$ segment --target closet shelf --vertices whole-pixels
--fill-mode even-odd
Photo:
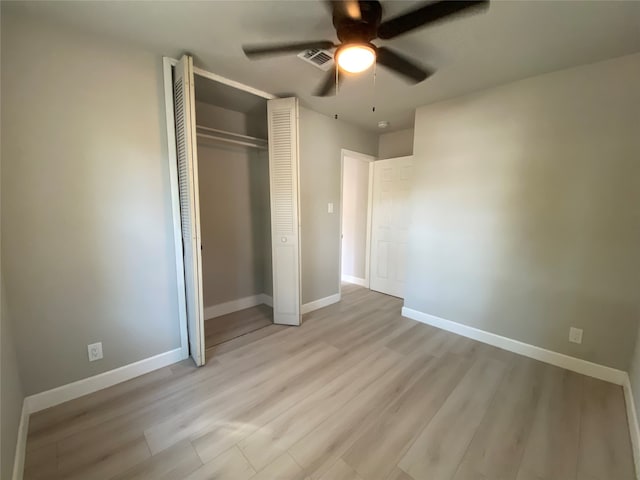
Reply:
[[[196,125],[197,132],[197,136],[200,137],[224,142],[239,145],[261,149],[267,149],[268,145],[267,140],[259,138],[208,127]]]

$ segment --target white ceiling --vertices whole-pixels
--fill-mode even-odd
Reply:
[[[387,44],[427,65],[437,68],[437,73],[421,85],[410,86],[381,68],[378,72],[374,93],[372,73],[349,80],[336,97],[317,98],[310,95],[325,73],[292,55],[256,61],[247,60],[240,49],[243,43],[271,42],[325,39],[336,40],[329,14],[321,1],[307,1],[123,2],[77,2],[59,1],[3,3],[3,9],[25,12],[45,17],[54,22],[130,42],[162,55],[177,57],[183,52],[193,53],[197,66],[277,95],[297,95],[304,104],[317,111],[375,130],[379,120],[391,121],[391,131],[412,126],[414,108],[425,104],[542,73],[640,51],[640,1],[493,1],[488,13],[464,18],[411,33],[388,42],[377,41],[378,45]],[[386,16],[397,14],[417,3],[409,1],[382,1]]]

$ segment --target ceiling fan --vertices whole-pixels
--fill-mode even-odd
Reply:
[[[335,50],[334,58],[340,71],[352,73],[360,73],[372,66],[374,62],[402,76],[411,83],[419,83],[432,75],[434,71],[420,66],[408,58],[385,46],[378,47],[371,42],[376,39],[389,40],[408,32],[457,15],[488,7],[489,0],[479,0],[463,1],[449,0],[429,2],[395,17],[382,21],[382,6],[378,0],[325,0],[331,10],[334,25],[340,44],[328,40],[281,44],[257,45],[246,45],[242,47],[246,56],[252,59],[265,56],[292,53],[314,49]],[[335,91],[336,83],[342,81],[344,76],[330,71],[316,92],[315,96],[326,96]]]

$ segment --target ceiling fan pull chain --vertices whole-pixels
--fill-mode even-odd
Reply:
[[[376,76],[376,70],[377,62],[374,62],[373,67],[373,101],[372,112],[374,112],[375,114],[376,108],[375,104],[375,100]]]
[[[336,73],[335,77],[336,85],[336,95],[338,95],[339,91],[339,68],[336,62]]]

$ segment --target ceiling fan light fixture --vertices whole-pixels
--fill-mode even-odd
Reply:
[[[350,73],[359,73],[366,70],[372,66],[376,59],[376,53],[373,47],[366,44],[351,44],[340,47],[335,55],[336,62],[340,68]]]

